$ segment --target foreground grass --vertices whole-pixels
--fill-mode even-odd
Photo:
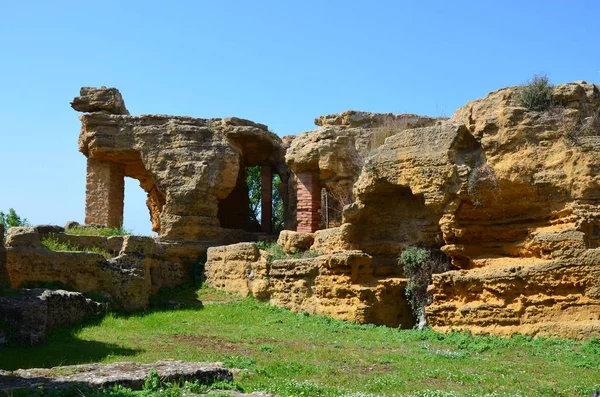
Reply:
[[[374,326],[350,324],[319,316],[308,316],[261,304],[250,299],[236,300],[211,290],[203,289],[196,293],[200,299],[219,303],[196,308],[174,311],[151,311],[133,315],[111,314],[98,323],[73,330],[57,330],[51,333],[47,345],[27,348],[5,348],[0,351],[0,368],[10,370],[18,368],[43,367],[81,363],[129,361],[152,362],[163,359],[174,359],[194,361],[223,361],[227,366],[248,369],[236,374],[236,382],[247,392],[263,390],[283,396],[554,396],[589,396],[593,390],[600,389],[600,340],[594,339],[583,343],[561,340],[515,336],[509,339],[490,337],[474,337],[464,333],[439,334],[432,331],[401,330]]]

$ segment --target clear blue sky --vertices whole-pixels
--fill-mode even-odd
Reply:
[[[69,220],[84,221],[85,157],[76,150],[80,124],[69,103],[82,86],[112,86],[120,89],[131,114],[157,113],[203,117],[237,116],[264,123],[281,136],[313,129],[314,117],[347,109],[450,116],[456,108],[497,88],[520,84],[536,73],[547,73],[554,83],[582,80],[600,83],[600,22],[600,2],[596,0],[430,1],[176,1],[130,1],[126,0],[80,1],[0,1],[0,211],[13,207],[34,224],[47,223],[63,224]],[[125,227],[142,234],[151,233],[144,194],[134,180],[126,185]]]

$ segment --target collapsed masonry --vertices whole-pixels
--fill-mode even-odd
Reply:
[[[113,259],[95,258],[93,265],[67,269],[80,259],[69,257],[62,267],[36,244],[24,247],[25,236],[7,245],[6,264],[11,285],[60,277],[80,288],[110,288],[82,280],[99,278],[104,284],[131,285],[134,292],[111,291],[125,308],[146,307],[148,295],[164,287],[178,285],[190,279],[194,263],[208,251],[205,280],[212,286],[305,312],[329,315],[346,320],[407,327],[414,323],[405,295],[406,277],[397,257],[408,246],[438,247],[451,259],[454,270],[434,276],[430,292],[434,302],[426,309],[430,324],[437,330],[468,329],[476,333],[510,334],[515,332],[582,338],[598,331],[600,324],[600,88],[592,84],[577,82],[554,87],[555,108],[542,112],[528,111],[516,103],[516,87],[499,90],[458,110],[450,120],[411,115],[395,115],[349,111],[316,119],[317,129],[280,140],[263,125],[240,119],[199,119],[154,115],[130,116],[117,89],[84,88],[71,106],[83,113],[79,149],[88,159],[86,222],[117,226],[123,221],[123,177],[134,177],[148,194],[147,204],[157,238],[128,238],[97,243],[112,249]],[[268,222],[261,226],[249,224],[245,168],[261,165],[264,203],[271,203],[269,183],[272,172],[281,175],[286,229],[278,238],[288,255],[307,249],[319,256],[273,260],[253,243],[223,245],[257,240],[256,231],[270,232]],[[10,234],[39,235],[41,230],[24,230]],[[267,204],[261,219],[270,219]]]

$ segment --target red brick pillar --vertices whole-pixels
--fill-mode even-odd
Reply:
[[[272,170],[270,165],[262,165],[261,170],[261,225],[263,232],[271,234],[272,230]]]
[[[314,232],[318,230],[321,222],[320,209],[320,186],[317,174],[315,173],[306,172],[304,173],[297,174],[298,181],[297,188],[297,219],[298,221],[297,232]]]
[[[98,161],[93,159],[87,159],[87,166],[86,197],[86,210],[85,223],[89,224],[93,223],[103,225],[110,227],[121,227],[123,222],[124,188],[124,166],[111,162]]]

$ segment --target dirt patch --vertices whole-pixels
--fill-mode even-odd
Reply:
[[[225,341],[217,337],[205,335],[173,335],[171,338],[176,341],[199,349],[206,350],[217,353],[223,353],[241,355],[249,355],[252,353],[245,344],[237,344]]]

